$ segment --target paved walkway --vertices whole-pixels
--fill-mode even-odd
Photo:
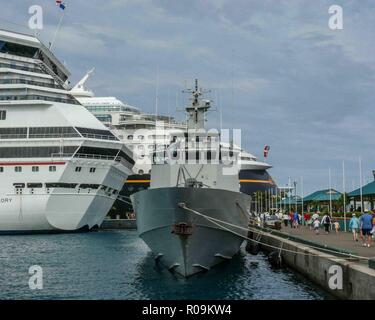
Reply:
[[[301,226],[297,229],[293,229],[289,227],[283,227],[281,230],[282,232],[290,234],[294,236],[300,237],[303,239],[315,242],[321,244],[343,249],[357,254],[361,256],[368,257],[375,257],[375,238],[372,242],[372,247],[363,247],[360,238],[358,242],[354,242],[351,233],[347,232],[340,232],[337,234],[332,230],[328,235],[321,229],[319,235],[316,235],[314,231],[305,226]]]

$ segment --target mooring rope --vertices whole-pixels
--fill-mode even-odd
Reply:
[[[250,231],[255,230],[259,234],[267,234],[264,232],[256,229],[246,228],[224,221],[205,215],[195,210],[188,207],[183,202],[177,205],[181,208],[193,213],[206,219],[223,229],[245,239],[277,250],[281,252],[282,251],[296,254],[300,254],[306,256],[321,256],[321,255],[310,253],[298,252],[280,247],[277,247],[248,237],[234,231],[219,224],[220,223],[226,224],[226,225],[246,231]],[[367,261],[371,258],[351,254],[342,252],[339,252],[340,255],[350,256],[344,259],[343,258],[339,260],[348,260],[352,259],[365,260]],[[337,251],[331,250],[327,248],[322,248],[311,245],[304,245],[313,249],[329,252],[337,255],[338,253]],[[283,244],[287,240],[281,239]],[[326,255],[326,258],[331,256]]]

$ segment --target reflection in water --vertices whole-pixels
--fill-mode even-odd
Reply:
[[[322,299],[330,297],[299,275],[287,270],[273,270],[264,255],[252,256],[242,252],[229,261],[221,264],[206,273],[202,273],[186,279],[172,273],[155,262],[149,249],[137,236],[136,231],[109,231],[81,234],[61,235],[7,236],[0,237],[0,269],[0,299]],[[32,265],[40,265],[43,269],[43,290],[33,291],[28,288],[28,268]]]

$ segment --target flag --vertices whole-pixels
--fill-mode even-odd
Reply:
[[[268,155],[269,149],[270,151],[270,146],[266,145],[264,148],[263,153],[264,151],[264,157],[266,158]]]
[[[56,5],[62,9],[63,10],[65,10],[66,6],[65,3],[62,2],[62,0],[56,0]]]

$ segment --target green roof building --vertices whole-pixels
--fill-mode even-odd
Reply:
[[[369,183],[362,187],[362,194],[364,198],[375,198],[375,181],[373,181]],[[360,188],[357,189],[353,191],[348,194],[348,197],[353,198],[360,198]]]
[[[331,199],[332,203],[332,208],[334,209],[338,209],[343,205],[339,203],[340,197],[341,199],[342,194],[336,190],[331,188],[332,189],[326,189],[317,191],[305,197],[304,197],[303,201],[307,206],[309,211],[314,210],[319,210],[319,211],[325,208],[329,210],[330,202]]]
[[[363,202],[362,204],[360,203],[361,197],[361,189],[359,188],[355,190],[354,190],[348,194],[348,198],[353,201],[353,206],[355,211],[361,211],[362,206],[363,206],[365,210],[366,208],[373,209],[375,208],[375,181],[372,181],[362,187],[362,198]]]

